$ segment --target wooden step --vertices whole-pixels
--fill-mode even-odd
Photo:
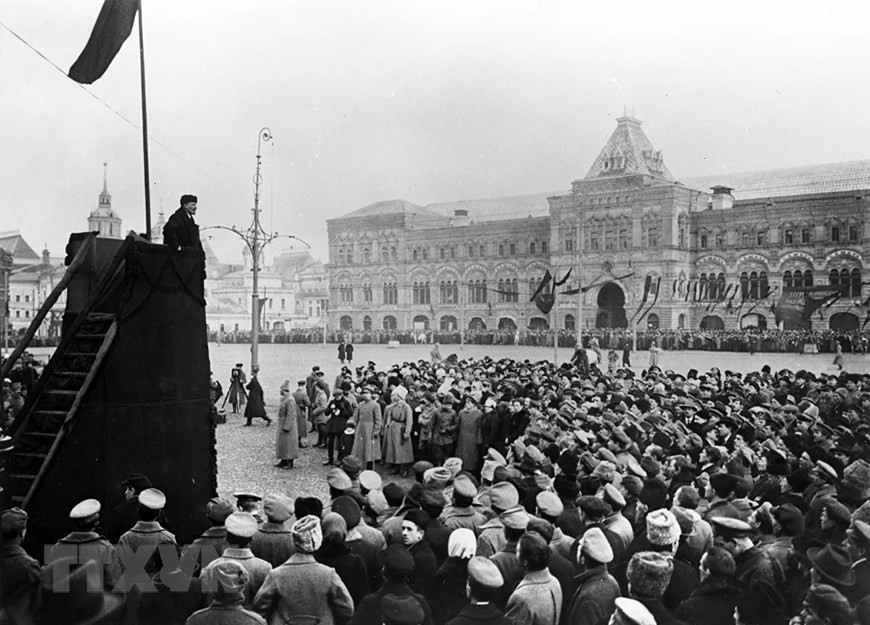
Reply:
[[[34,415],[38,414],[45,415],[65,415],[70,411],[66,410],[35,410],[30,414]]]
[[[8,477],[11,479],[27,480],[32,481],[37,477],[36,474],[22,474],[10,473]]]
[[[92,340],[102,340],[106,337],[105,333],[98,334],[86,333],[78,333],[74,336],[76,340],[81,340],[85,339]]]
[[[19,457],[32,459],[34,458],[39,459],[43,459],[47,457],[47,453],[23,452],[17,452],[14,456]]]
[[[67,352],[62,356],[71,358],[78,357],[89,357],[93,358],[96,357],[96,352]]]
[[[79,391],[77,390],[53,389],[51,388],[44,388],[42,392],[43,394],[58,395],[73,396],[77,395]]]
[[[21,435],[24,436],[29,436],[41,438],[48,438],[53,439],[57,437],[57,433],[46,432],[34,431],[28,431]]]
[[[20,496],[14,495],[10,497],[10,501],[17,504],[21,504],[24,502],[25,496]]]
[[[54,376],[63,377],[81,378],[82,379],[86,378],[88,374],[87,372],[69,371],[54,371],[52,375]]]

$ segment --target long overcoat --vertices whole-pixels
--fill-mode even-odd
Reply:
[[[351,455],[365,463],[381,460],[381,432],[383,424],[380,406],[376,401],[363,401],[358,405],[356,413],[353,418],[355,425],[355,435]]]
[[[298,407],[295,400],[291,395],[287,395],[281,400],[278,413],[278,426],[276,436],[276,457],[280,460],[295,460],[299,455]]]

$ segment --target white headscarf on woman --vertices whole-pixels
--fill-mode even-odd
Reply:
[[[473,531],[467,528],[457,528],[450,534],[448,544],[448,556],[469,559],[475,556],[477,540]]]

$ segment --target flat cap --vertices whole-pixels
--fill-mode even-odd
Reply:
[[[277,493],[270,493],[265,496],[263,504],[263,511],[269,520],[277,523],[281,523],[291,518],[293,514],[294,507],[293,503],[288,496]]]
[[[530,518],[528,514],[522,506],[517,505],[501,513],[499,517],[505,527],[512,529],[523,530],[527,528],[530,520]]]
[[[248,500],[258,501],[262,500],[262,496],[256,493],[251,492],[247,491],[237,491],[232,495],[240,502]]]
[[[515,486],[508,482],[499,482],[491,487],[490,492],[490,500],[492,507],[504,510],[517,506],[519,503],[519,495]]]
[[[434,466],[431,462],[424,460],[419,460],[412,465],[412,469],[415,475],[423,474]]]
[[[594,518],[598,518],[608,515],[612,510],[610,506],[601,498],[591,495],[585,495],[578,498],[576,501],[577,506],[586,514]]]
[[[161,510],[165,507],[166,499],[164,493],[157,489],[151,488],[147,488],[138,495],[138,503],[145,507],[152,510]]]
[[[459,475],[454,482],[454,493],[469,498],[475,497],[478,493],[478,491],[471,479],[465,475]]]
[[[472,557],[467,566],[469,580],[471,580],[483,587],[494,589],[500,589],[504,584],[504,579],[496,564],[487,558],[479,556]]]
[[[352,482],[349,476],[341,469],[336,467],[330,470],[327,474],[326,480],[328,485],[333,489],[341,491],[352,489]]]
[[[586,555],[590,558],[604,564],[609,563],[613,560],[614,556],[611,546],[600,528],[596,527],[590,527],[583,535],[580,540],[580,548],[578,553]]]
[[[226,518],[225,525],[227,533],[237,536],[250,538],[255,534],[258,528],[258,524],[256,518],[248,512],[235,512]]]
[[[4,510],[0,515],[0,531],[5,532],[9,532],[22,530],[27,527],[28,515],[23,509],[15,507],[10,509]]]
[[[821,460],[817,460],[815,464],[815,468],[832,480],[837,480],[838,476],[836,470],[828,463]]]
[[[340,466],[346,473],[351,474],[359,474],[362,469],[362,463],[357,457],[350,455],[344,457],[341,461]]]
[[[733,536],[743,536],[751,534],[754,529],[748,523],[739,519],[728,517],[714,517],[709,520],[716,535]]]
[[[101,509],[101,505],[99,501],[95,499],[87,499],[75,505],[70,512],[69,517],[72,519],[82,519],[90,517],[99,513]]]
[[[507,461],[503,455],[499,452],[493,448],[489,448],[486,454],[485,459],[493,461],[502,466],[507,466]]]
[[[376,471],[370,470],[365,470],[360,473],[359,478],[360,485],[368,491],[375,490],[380,490],[382,486],[382,479]]]
[[[207,518],[216,522],[222,523],[233,513],[234,509],[233,505],[228,500],[218,497],[214,497],[206,504],[206,514]]]
[[[604,485],[603,494],[603,499],[613,507],[621,509],[626,506],[626,500],[616,487],[609,483]]]
[[[541,514],[551,518],[556,518],[564,511],[564,506],[561,500],[555,493],[548,491],[541,491],[536,497],[536,505]]]
[[[443,488],[453,476],[449,468],[443,467],[434,467],[426,470],[423,476],[423,483],[436,485]]]

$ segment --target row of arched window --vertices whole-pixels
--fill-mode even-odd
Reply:
[[[836,268],[832,268],[829,273],[829,284],[833,286],[849,286],[848,291],[844,293],[844,296],[851,297],[861,297],[862,293],[862,274],[860,269],[854,267],[850,272],[848,268],[843,268],[838,271]]]

